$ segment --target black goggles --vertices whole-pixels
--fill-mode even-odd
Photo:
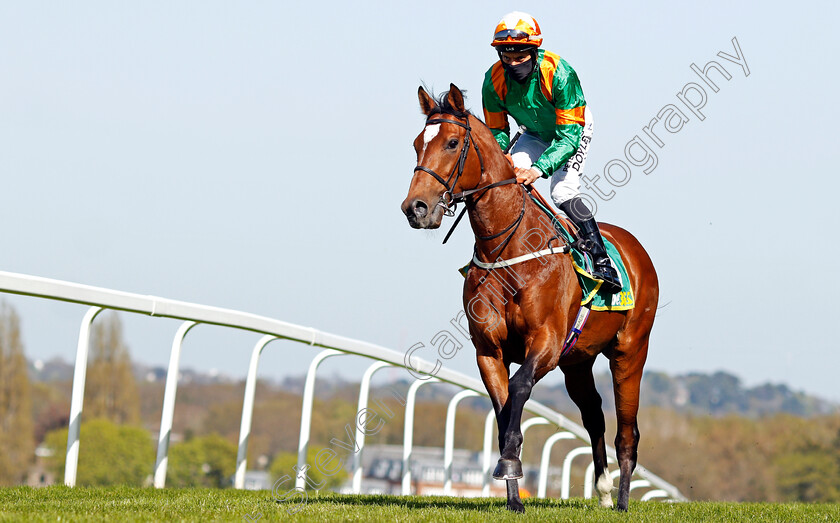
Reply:
[[[494,36],[494,41],[503,41],[509,38],[516,40],[526,40],[526,41],[530,39],[530,35],[524,31],[514,29],[510,29],[497,32]]]

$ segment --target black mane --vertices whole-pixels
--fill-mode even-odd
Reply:
[[[464,111],[460,111],[451,105],[448,99],[448,91],[438,95],[436,101],[436,107],[432,109],[431,113],[427,116],[429,117],[440,114],[445,114],[455,116],[461,118],[467,118],[470,116],[475,116],[468,110]],[[462,91],[462,95],[466,95],[466,91]]]

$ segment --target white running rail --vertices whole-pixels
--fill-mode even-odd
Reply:
[[[0,292],[76,303],[90,306],[81,323],[75,366],[65,470],[65,485],[75,486],[78,460],[79,440],[90,327],[95,317],[104,309],[108,309],[159,317],[179,319],[185,322],[175,335],[167,375],[154,479],[155,487],[162,488],[165,484],[168,450],[177,386],[181,346],[185,336],[196,324],[211,324],[264,334],[252,351],[243,404],[240,441],[234,487],[243,488],[247,449],[259,357],[268,343],[276,339],[286,339],[325,349],[310,364],[304,393],[299,448],[299,469],[305,465],[315,375],[319,363],[328,357],[344,354],[354,354],[405,369],[404,354],[381,346],[258,315],[232,310],[21,274],[0,271]],[[416,359],[414,370],[434,376],[423,384],[444,382],[487,397],[483,384],[478,380],[444,367],[437,368],[427,361]],[[565,435],[558,439],[574,438],[589,443],[586,429],[537,401],[529,400],[524,410],[546,419],[538,422],[553,424]],[[654,489],[647,494],[647,498],[664,497],[680,501],[687,499],[676,488],[638,464],[634,474]],[[410,457],[414,417],[407,416],[404,455]],[[354,463],[353,486],[355,492],[360,491],[362,472],[360,454]],[[544,485],[549,460],[544,456],[541,462],[540,482]],[[403,472],[403,493],[409,490],[410,472],[410,467]],[[568,471],[564,470],[562,490],[564,497],[568,497]],[[447,440],[451,442],[455,421],[447,424]],[[406,411],[413,411],[415,394],[410,393]],[[607,454],[615,460],[615,449],[607,447]],[[369,374],[386,365],[374,364]],[[368,394],[365,389],[362,400],[366,403]],[[369,387],[369,375],[363,386]],[[411,385],[415,392],[419,383]],[[451,406],[453,421],[455,404]],[[488,459],[486,446],[484,460]],[[552,444],[559,438],[551,438]]]

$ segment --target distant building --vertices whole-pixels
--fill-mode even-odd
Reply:
[[[245,473],[244,486],[244,490],[271,490],[272,486],[271,477],[269,473],[265,471],[256,471],[252,470]]]
[[[35,450],[35,463],[29,468],[25,485],[32,487],[41,487],[55,484],[55,478],[46,465],[46,458],[53,456],[53,451],[44,445],[40,445]]]

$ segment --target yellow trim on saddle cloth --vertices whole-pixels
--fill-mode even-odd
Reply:
[[[591,310],[598,311],[621,311],[632,310],[635,306],[635,297],[632,289],[632,285],[628,285],[628,291],[623,291],[619,293],[621,304],[613,306],[591,306]],[[591,274],[586,271],[575,262],[574,257],[570,256],[570,260],[575,270],[582,275],[594,281],[598,282],[593,290],[586,296],[582,298],[581,305],[585,305],[594,299],[604,281],[594,280]]]

